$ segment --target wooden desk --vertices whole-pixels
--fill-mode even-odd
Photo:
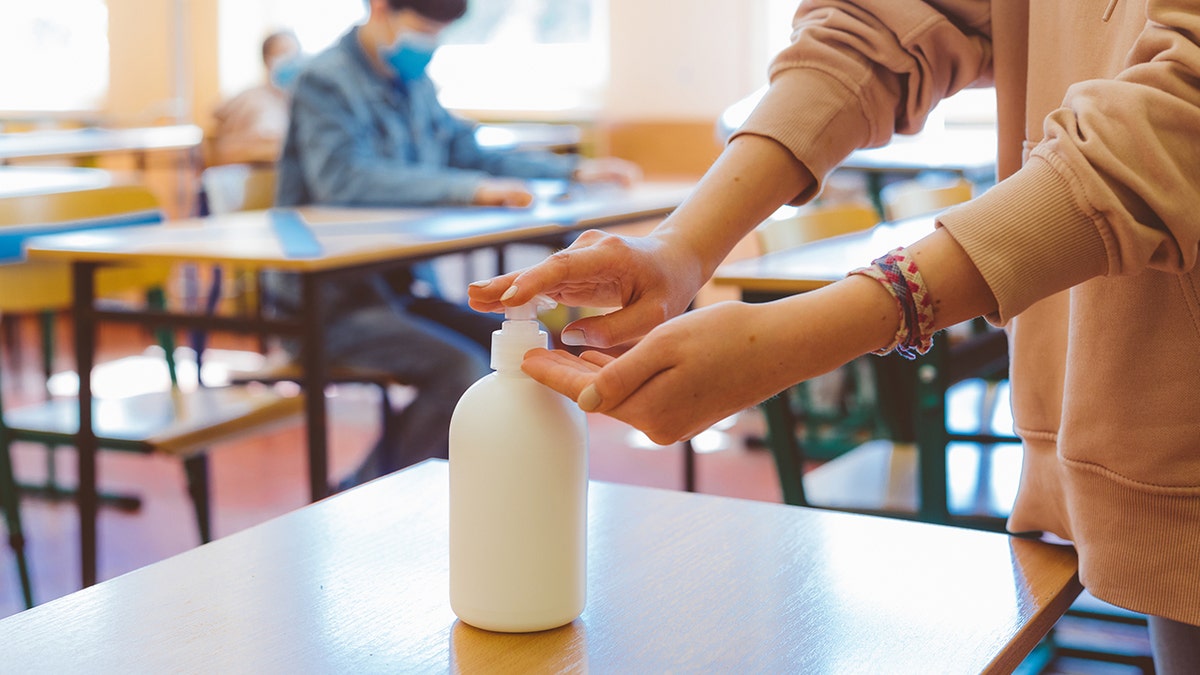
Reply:
[[[771,300],[797,293],[811,291],[841,279],[854,269],[868,264],[875,258],[898,246],[908,245],[934,231],[933,216],[921,216],[912,219],[882,224],[869,230],[818,241],[799,247],[725,265],[718,269],[713,279],[715,284],[738,286],[745,300],[754,302]],[[989,514],[951,515],[947,498],[948,473],[945,444],[955,440],[988,443],[1012,442],[1013,438],[986,434],[949,433],[945,426],[944,392],[958,375],[949,366],[945,337],[935,340],[934,349],[914,362],[888,357],[906,388],[900,395],[914,409],[903,416],[911,417],[915,437],[898,440],[916,441],[919,485],[915,516],[931,522],[954,523],[997,529],[1003,528],[1003,521]],[[775,448],[785,495],[793,503],[804,502],[804,488],[798,481],[799,467],[791,466],[788,456],[801,454],[794,438],[783,427],[774,432],[788,448]],[[788,416],[783,410],[771,407],[787,405],[776,398],[764,403],[769,425],[782,427]]]
[[[343,277],[402,265],[423,258],[501,244],[562,235],[577,230],[615,225],[665,215],[674,209],[691,190],[692,185],[646,183],[628,190],[604,186],[577,190],[570,199],[542,202],[529,209],[482,208],[390,209],[306,208],[237,213],[180,221],[163,226],[111,228],[33,238],[26,244],[28,258],[73,262],[75,356],[81,383],[79,394],[79,502],[83,524],[94,523],[96,439],[92,427],[90,375],[94,366],[96,324],[108,321],[297,336],[301,339],[309,455],[310,493],[315,502],[328,494],[325,392],[328,377],[323,340],[324,320],[318,294],[321,284]],[[293,320],[101,309],[95,308],[94,273],[101,264],[122,263],[170,263],[203,262],[291,271],[301,274],[303,315]],[[96,534],[93,526],[80,528],[83,586],[96,582]]]
[[[588,605],[580,619],[558,630],[522,635],[491,634],[457,622],[448,604],[447,464],[431,460],[255,527],[0,621],[5,667],[14,672],[589,672],[771,672],[1004,673],[1016,667],[1080,592],[1074,550],[998,534],[656,489],[592,482],[589,497]]]
[[[0,165],[14,159],[49,159],[69,157],[84,160],[103,154],[128,153],[136,154],[139,169],[145,169],[145,154],[153,151],[190,150],[199,147],[203,137],[203,130],[194,125],[176,125],[124,129],[90,128],[0,134]]]
[[[106,187],[115,183],[114,175],[110,172],[98,169],[70,167],[26,167],[0,166],[0,198],[71,191]]]

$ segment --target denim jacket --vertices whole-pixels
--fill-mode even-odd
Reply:
[[[294,206],[312,203],[358,206],[408,206],[469,205],[481,180],[490,175],[523,178],[569,178],[579,158],[543,152],[523,152],[482,149],[475,140],[473,123],[454,116],[439,103],[434,83],[426,77],[403,84],[386,78],[373,69],[361,45],[356,27],[343,36],[334,46],[314,58],[298,78],[292,102],[291,120],[278,170],[276,205]]]

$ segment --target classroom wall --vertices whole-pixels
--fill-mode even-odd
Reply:
[[[714,122],[724,108],[766,82],[765,15],[772,0],[745,1],[725,0],[609,0],[610,36],[610,89],[599,110],[588,120],[597,152],[627,157],[643,165],[649,175],[700,175],[720,151],[715,135]],[[114,123],[132,125],[177,120],[209,125],[213,108],[220,102],[218,45],[220,0],[109,0],[112,85],[105,114]],[[182,44],[173,39],[176,26],[184,27]]]

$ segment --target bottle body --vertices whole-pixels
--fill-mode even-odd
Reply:
[[[482,629],[505,632],[528,632],[554,628],[573,621],[582,611],[586,602],[587,440],[586,415],[569,399],[517,371],[492,373],[467,390],[456,408],[450,426],[450,602],[455,613],[462,621]]]

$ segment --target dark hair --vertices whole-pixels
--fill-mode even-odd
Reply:
[[[394,11],[410,9],[427,19],[443,23],[449,23],[462,17],[467,12],[467,0],[388,0],[389,7]]]
[[[299,43],[297,36],[292,30],[282,30],[268,35],[264,40],[261,47],[263,60],[265,61],[272,48],[277,41],[287,39]]]

